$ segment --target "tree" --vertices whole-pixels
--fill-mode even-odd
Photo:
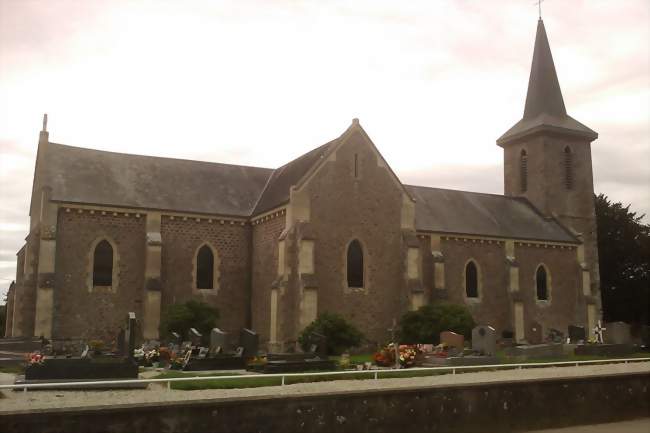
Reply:
[[[404,314],[401,319],[399,325],[399,333],[400,343],[413,344],[422,343],[439,344],[439,337],[441,332],[446,331],[452,331],[463,335],[467,339],[471,338],[471,332],[474,326],[474,321],[466,306],[446,303],[437,303],[423,306],[416,311],[410,311]]]
[[[642,222],[644,215],[637,216],[636,212],[630,212],[630,205],[624,206],[619,202],[613,203],[602,193],[595,198],[599,257],[600,281],[605,321],[624,321],[629,323],[650,325],[650,226]]]
[[[317,333],[325,336],[327,340],[327,353],[333,355],[337,355],[352,347],[356,347],[360,345],[364,337],[362,333],[355,327],[339,315],[325,312],[321,314],[300,333],[298,341],[302,349],[308,351],[312,343],[312,334]]]
[[[209,335],[211,329],[215,327],[220,314],[217,309],[203,302],[194,300],[190,300],[182,304],[173,304],[166,309],[161,319],[160,330],[162,336],[169,337],[172,332],[176,332],[185,337],[192,326],[205,336]]]

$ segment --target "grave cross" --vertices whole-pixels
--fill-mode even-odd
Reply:
[[[608,328],[603,327],[600,320],[598,320],[597,326],[593,328],[594,332],[595,333],[597,342],[603,344],[604,342],[603,335],[603,331],[607,329]]]
[[[400,358],[399,345],[397,341],[396,335],[397,327],[397,322],[395,318],[393,318],[392,327],[387,330],[392,333],[391,334],[391,340],[393,341],[395,353],[395,368],[398,369],[400,368]]]

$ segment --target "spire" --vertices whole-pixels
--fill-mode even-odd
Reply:
[[[48,119],[47,114],[44,114],[43,117],[42,129],[39,134],[39,144],[46,144],[49,140],[49,133],[47,130],[47,121]]]
[[[496,141],[498,145],[503,146],[509,142],[537,132],[544,131],[561,132],[586,138],[593,140],[597,137],[597,133],[569,116],[566,110],[543,21],[540,17],[537,24],[537,29],[527,94],[523,118]]]
[[[539,18],[537,26],[537,30],[530,76],[524,114],[524,119],[531,119],[541,114],[547,114],[562,117],[567,115],[550,48],[543,21]]]

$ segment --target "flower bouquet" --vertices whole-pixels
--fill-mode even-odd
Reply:
[[[27,361],[28,365],[40,365],[44,364],[45,356],[38,352],[33,352],[35,353],[29,353],[27,356]]]
[[[399,363],[402,368],[407,368],[415,365],[416,357],[421,351],[416,345],[399,345]],[[395,365],[395,346],[393,342],[384,347],[374,355],[374,360],[377,365],[387,367]]]

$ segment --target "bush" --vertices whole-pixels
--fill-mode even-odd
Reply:
[[[400,320],[399,329],[399,333],[400,343],[407,344],[426,344],[430,343],[435,344],[439,344],[439,336],[442,331],[452,331],[462,335],[467,339],[471,339],[471,331],[475,325],[472,317],[466,306],[444,303],[438,303],[431,305],[426,305],[420,308],[416,311],[411,311],[404,314]]]
[[[219,317],[219,313],[217,309],[203,302],[194,300],[181,304],[173,304],[166,309],[161,318],[160,330],[162,336],[170,337],[172,332],[178,332],[185,339],[190,328],[194,327],[207,338],[212,328],[216,326]]]
[[[339,355],[349,348],[359,346],[364,338],[362,333],[358,329],[348,322],[342,317],[336,314],[327,312],[318,316],[318,318],[306,327],[301,333],[298,339],[299,344],[304,351],[308,351],[312,343],[311,334],[316,333],[323,335],[327,338],[327,353],[330,355]]]

